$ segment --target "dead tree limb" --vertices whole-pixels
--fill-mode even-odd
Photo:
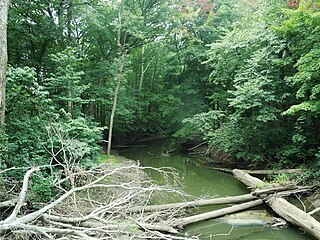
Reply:
[[[137,225],[143,229],[146,229],[156,231],[165,232],[173,234],[178,234],[179,232],[174,228],[170,226],[163,224],[155,224],[157,225],[145,223],[139,223],[138,221]]]
[[[320,211],[320,207],[317,208],[307,213],[310,215],[313,215]]]
[[[128,210],[131,212],[139,212],[143,211],[146,212],[159,211],[178,208],[191,208],[207,206],[216,205],[228,204],[232,204],[250,201],[257,199],[257,197],[256,197],[251,194],[243,194],[245,195],[235,196],[226,197],[207,199],[203,199],[192,201],[176,203],[165,204],[159,205],[150,205],[143,207],[136,207]]]
[[[250,174],[259,175],[264,175],[281,174],[300,174],[305,172],[301,169],[282,169],[280,170],[243,170]]]
[[[241,171],[245,171],[247,173],[255,175],[265,175],[282,174],[300,174],[304,172],[302,169],[290,169],[272,170],[255,170],[241,169]],[[227,168],[211,168],[210,166],[210,169],[212,169],[225,172],[233,173],[233,169]]]
[[[27,172],[24,177],[23,182],[22,188],[19,195],[17,203],[13,211],[10,216],[6,219],[6,222],[14,221],[17,217],[17,215],[19,212],[21,208],[25,203],[25,199],[27,194],[28,189],[29,181],[30,176],[35,172],[40,170],[41,169],[37,167],[29,170]]]
[[[294,184],[283,185],[279,184],[271,184],[270,186],[266,186],[266,188],[259,189],[255,189],[252,193],[252,195],[257,196],[268,194],[274,193],[277,192],[281,192],[283,191],[297,189],[298,187]]]
[[[264,202],[260,199],[256,200],[232,206],[217,210],[192,216],[182,218],[174,222],[171,226],[176,227],[182,227],[189,224],[198,222],[223,216],[229,214],[245,210],[249,208],[255,207],[260,205]]]
[[[0,208],[14,207],[16,205],[17,201],[17,199],[11,199],[13,200],[9,200],[2,202],[0,202]]]

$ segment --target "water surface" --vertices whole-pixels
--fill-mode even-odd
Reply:
[[[237,180],[230,174],[217,171],[208,168],[203,165],[199,157],[193,157],[182,154],[172,153],[168,156],[164,156],[168,152],[166,151],[174,148],[172,141],[168,140],[157,141],[149,142],[147,146],[134,148],[121,152],[125,157],[139,161],[142,166],[161,167],[171,167],[177,170],[179,177],[179,183],[174,181],[170,184],[177,185],[181,185],[186,193],[198,197],[202,196],[215,197],[232,196],[249,193],[246,187]],[[314,240],[314,238],[304,234],[304,231],[293,227],[281,228],[273,228],[269,226],[261,225],[248,225],[244,224],[240,225],[233,225],[225,223],[219,220],[210,220],[189,225],[184,230],[185,235],[197,235],[200,239],[207,240],[274,240]],[[166,203],[179,201],[176,196],[169,195],[155,200],[157,202]],[[153,179],[161,183],[165,182],[162,175],[153,171],[147,171],[148,175]],[[205,209],[203,208],[198,211],[205,211],[212,209],[220,208],[219,205]]]

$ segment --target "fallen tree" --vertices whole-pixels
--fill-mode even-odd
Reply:
[[[255,200],[258,198],[250,194],[244,194],[244,195],[215,198],[209,199],[201,199],[193,201],[189,201],[177,203],[164,204],[158,205],[150,205],[142,207],[136,207],[129,210],[131,212],[140,212],[142,211],[146,212],[157,211],[161,211],[170,209],[189,208],[201,207],[214,205],[231,204],[233,204]]]
[[[320,223],[315,219],[307,213],[293,205],[283,198],[278,196],[277,193],[274,193],[265,198],[265,202],[281,217],[287,221],[304,229],[304,230],[318,239],[320,239]],[[244,171],[235,169],[233,172],[234,176],[240,181],[246,185],[250,188],[255,189],[258,185],[262,185],[263,181],[257,178],[250,175]]]
[[[143,181],[137,181],[145,168],[134,165],[129,165],[115,168],[108,165],[103,165],[97,168],[85,171],[74,167],[63,170],[68,174],[54,181],[56,187],[63,191],[53,201],[36,210],[26,212],[25,207],[31,176],[49,166],[34,168],[26,171],[18,198],[0,203],[0,207],[11,207],[11,213],[0,222],[0,238],[15,239],[25,234],[32,238],[37,237],[43,239],[79,239],[100,240],[106,237],[113,239],[117,238],[150,239],[196,239],[178,236],[179,229],[189,224],[207,220],[246,210],[260,205],[265,202],[277,213],[288,221],[302,227],[311,234],[320,239],[318,233],[319,222],[310,222],[313,218],[308,214],[294,208],[280,196],[286,196],[293,192],[306,190],[298,187],[293,184],[284,186],[272,184],[268,186],[259,179],[251,176],[242,170],[234,170],[235,177],[253,189],[252,193],[238,196],[223,197],[157,205],[149,205],[149,200],[154,193],[165,192],[174,192],[183,196],[180,191],[164,186],[157,186],[153,182]],[[187,216],[185,209],[214,205],[221,204],[236,204],[216,210],[204,213]],[[160,172],[164,175],[168,175],[168,169],[152,169]],[[265,187],[261,189],[257,189],[258,184]],[[67,184],[69,189],[62,187]]]
[[[304,171],[301,169],[290,169],[272,170],[258,170],[240,169],[243,171],[249,174],[258,175],[265,175],[282,174],[302,174]],[[210,167],[210,169],[217,170],[219,171],[233,173],[233,170],[235,169],[226,168],[222,168]]]
[[[169,211],[162,211],[155,214],[151,212],[150,214],[140,212],[134,213],[127,210],[139,205],[146,205],[152,193],[167,191],[182,194],[177,190],[163,186],[158,186],[151,182],[145,182],[138,184],[132,179],[136,179],[136,175],[131,177],[127,174],[138,171],[142,172],[143,168],[135,165],[125,166],[112,169],[110,166],[104,165],[97,169],[79,172],[75,172],[65,178],[54,182],[59,183],[74,180],[72,189],[65,189],[64,193],[58,196],[51,202],[39,209],[32,211],[24,212],[25,208],[30,179],[34,173],[42,170],[42,167],[33,168],[27,171],[24,177],[22,186],[17,200],[7,201],[0,204],[0,206],[7,207],[15,205],[10,215],[0,221],[0,238],[11,239],[16,239],[21,235],[26,234],[32,238],[36,236],[42,239],[84,239],[95,240],[104,239],[103,235],[113,239],[118,237],[140,239],[150,238],[155,239],[190,239],[188,238],[169,235],[166,233],[177,234],[179,231],[168,225],[160,222],[157,220],[165,218],[169,220],[175,218],[175,212]],[[79,177],[84,176],[91,180],[83,183],[80,179],[76,180],[75,176]],[[116,182],[124,173],[128,182]],[[164,171],[160,169],[155,171]],[[168,174],[166,171],[162,174]]]
[[[212,219],[227,215],[228,214],[235,213],[240,211],[247,210],[247,209],[261,205],[264,202],[260,199],[259,199],[248,202],[239,204],[213,211],[192,216],[186,217],[179,219],[172,223],[171,222],[171,226],[180,228],[187,225],[201,221]]]
[[[169,236],[164,233],[175,234],[179,233],[176,228],[180,228],[192,223],[222,216],[247,209],[261,204],[263,201],[250,194],[236,196],[215,198],[211,199],[203,199],[178,203],[158,205],[145,205],[149,202],[144,202],[140,199],[141,195],[147,195],[152,192],[161,191],[177,191],[172,189],[157,186],[152,184],[147,187],[142,187],[133,182],[119,183],[111,183],[106,180],[122,172],[141,170],[143,169],[135,165],[117,168],[112,170],[104,168],[80,172],[76,172],[66,177],[55,182],[60,184],[80,176],[88,175],[92,178],[88,183],[78,186],[74,180],[74,187],[66,191],[52,202],[37,210],[26,214],[22,210],[25,205],[29,185],[31,176],[37,172],[41,171],[41,167],[33,168],[27,171],[24,177],[22,187],[18,198],[13,200],[0,203],[0,206],[7,207],[14,206],[10,215],[0,222],[0,236],[7,236],[9,240],[11,236],[16,236],[23,233],[28,233],[28,235],[38,235],[42,237],[59,239],[57,237],[68,236],[71,238],[86,239],[100,239],[101,236],[107,234],[114,237],[115,234],[125,234],[132,235],[128,229],[141,229],[134,239],[148,237],[158,239],[165,239]],[[220,204],[234,204],[237,203],[242,203],[210,212],[187,217],[181,217],[181,209],[199,207]],[[125,192],[118,197],[114,197],[108,201],[105,197],[99,194],[98,198],[91,192],[113,188],[120,189]],[[85,192],[88,196],[87,200],[93,206],[87,214],[83,215],[83,210],[78,207],[81,206],[80,195]],[[65,210],[66,205],[73,205],[72,209],[68,209],[67,213],[62,214],[60,209],[61,207]],[[170,239],[188,239],[170,235]],[[159,219],[167,219],[164,221],[159,221]],[[103,203],[100,198],[105,198]]]
[[[246,194],[238,196],[223,197],[210,199],[201,199],[179,203],[156,205],[147,205],[152,193],[167,191],[183,194],[177,190],[166,187],[161,187],[145,181],[140,184],[129,179],[136,179],[136,175],[127,177],[128,172],[142,171],[144,168],[134,165],[112,168],[108,166],[102,166],[92,170],[71,172],[62,179],[55,179],[56,187],[62,189],[61,184],[72,183],[71,189],[64,189],[64,193],[58,196],[51,202],[39,209],[32,211],[24,212],[31,176],[48,166],[33,168],[27,171],[24,177],[20,193],[17,199],[4,202],[0,204],[7,207],[14,206],[10,215],[0,221],[0,237],[7,239],[15,239],[24,233],[32,237],[37,236],[42,239],[61,239],[66,236],[70,239],[103,239],[104,236],[140,239],[148,238],[157,239],[191,239],[177,235],[179,229],[189,224],[214,218],[241,211],[262,204],[262,200],[251,194]],[[185,216],[184,209],[220,204],[237,204],[217,210],[191,216]],[[126,182],[123,182],[121,175],[125,173]],[[168,173],[161,169],[153,170],[163,172],[164,175]],[[83,178],[88,180],[83,182]],[[120,183],[115,181],[120,179]]]

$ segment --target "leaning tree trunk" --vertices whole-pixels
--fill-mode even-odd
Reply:
[[[3,138],[4,134],[5,112],[5,100],[6,80],[7,58],[8,60],[7,53],[7,20],[8,12],[9,0],[0,0],[0,144],[4,142],[2,138]],[[1,154],[1,148],[2,146],[0,145],[0,167],[1,167],[3,159],[2,158],[3,154]]]
[[[117,105],[117,101],[121,84],[121,80],[123,73],[125,62],[125,48],[123,44],[121,42],[121,34],[122,14],[122,1],[119,1],[118,12],[118,24],[119,24],[118,28],[117,45],[118,47],[121,51],[121,59],[118,73],[116,77],[117,78],[115,91],[114,96],[113,105],[110,118],[109,131],[108,137],[107,154],[107,161],[110,157],[111,148],[112,142],[112,135],[114,119],[115,114]],[[125,43],[125,37],[124,39],[123,43],[124,41]]]

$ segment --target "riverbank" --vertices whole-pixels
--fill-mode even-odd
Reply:
[[[282,173],[283,180],[290,180],[304,184],[309,184],[318,185],[318,188],[320,191],[319,178],[315,176],[313,172],[315,170],[305,165],[292,165],[286,164],[284,167],[283,164],[274,164],[270,165],[267,161],[262,161],[250,162],[243,159],[239,159],[234,156],[227,153],[218,148],[213,146],[209,146],[207,142],[191,141],[186,141],[181,143],[182,149],[185,153],[190,155],[199,156],[204,159],[204,164],[208,167],[210,167],[216,170],[220,170],[229,169],[230,173],[234,169],[243,169],[249,171],[253,174],[259,174],[267,176],[272,181],[275,176]],[[285,167],[287,168],[283,171],[281,170]],[[320,203],[314,203],[318,206]],[[285,170],[289,168],[291,170]]]
[[[0,239],[33,239],[37,238],[46,239],[70,239],[93,240],[103,239],[107,236],[112,239],[174,239],[171,234],[179,232],[175,229],[162,224],[165,218],[169,221],[184,213],[170,211],[148,212],[144,211],[145,206],[150,205],[150,200],[155,195],[173,192],[178,193],[177,189],[167,186],[157,185],[146,176],[146,171],[152,170],[162,175],[169,174],[163,169],[157,169],[149,167],[141,167],[135,162],[119,156],[115,156],[99,165],[83,169],[79,166],[73,169],[65,168],[65,175],[57,175],[51,187],[59,190],[50,202],[42,202],[35,208],[31,208],[28,204],[28,187],[32,182],[32,177],[43,170],[47,166],[32,168],[26,172],[20,192],[16,199],[12,199],[11,205],[0,202],[2,213],[9,212],[0,221]],[[137,211],[130,211],[137,208]]]

